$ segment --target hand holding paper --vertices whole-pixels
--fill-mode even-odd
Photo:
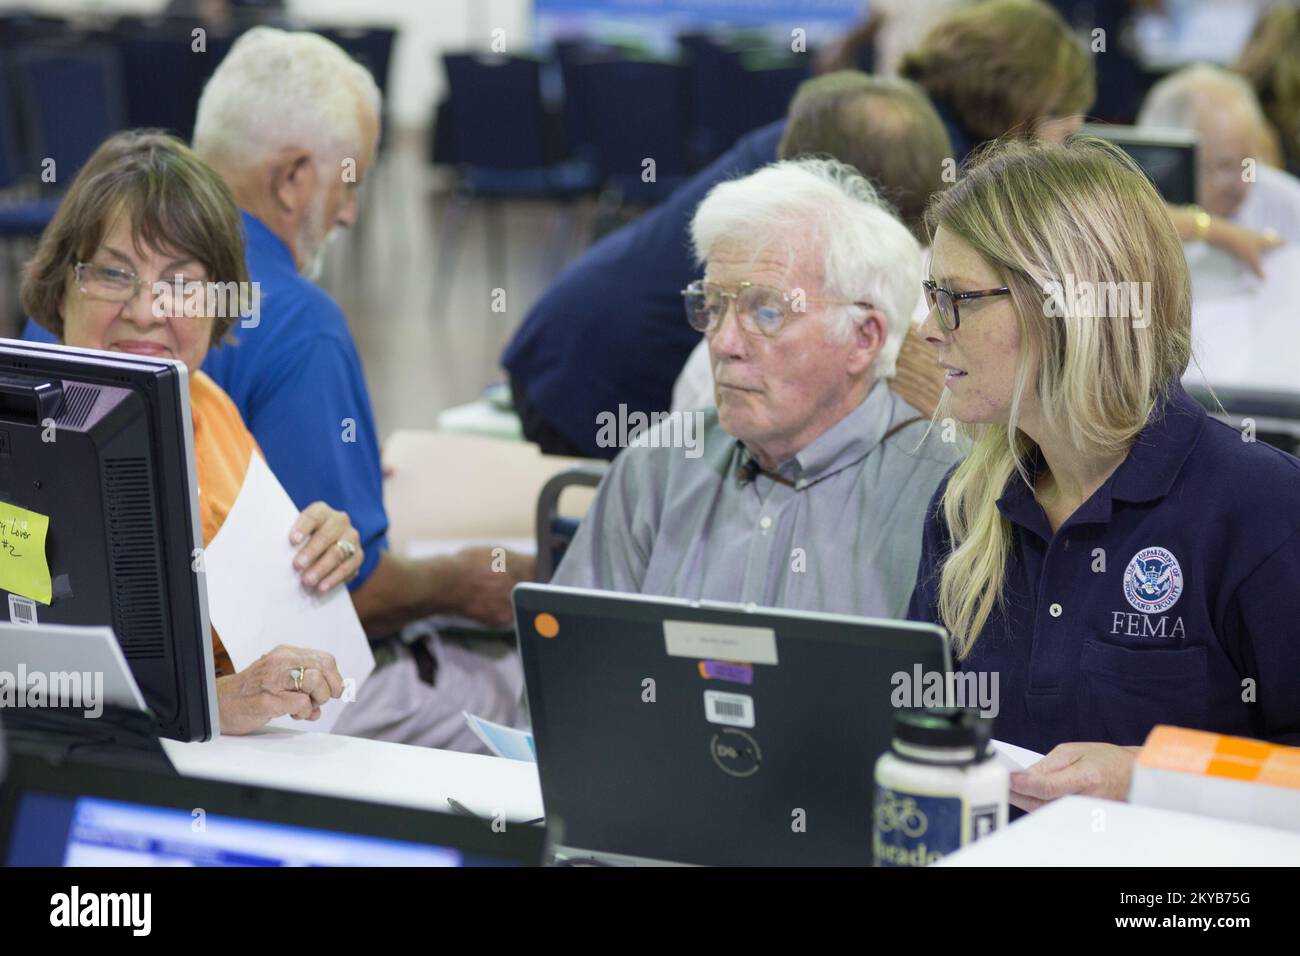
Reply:
[[[279,645],[291,645],[332,654],[345,684],[343,698],[325,701],[318,721],[306,722],[286,717],[277,718],[267,726],[328,732],[375,666],[372,652],[346,589],[340,586],[323,595],[308,592],[301,584],[293,563],[296,550],[289,542],[289,531],[300,514],[261,456],[254,453],[238,499],[204,555],[211,619],[236,669],[242,671]]]

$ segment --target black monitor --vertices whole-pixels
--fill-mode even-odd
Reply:
[[[0,587],[0,614],[16,622],[111,626],[162,736],[180,740],[210,739],[219,726],[205,582],[197,560],[203,543],[199,519],[188,374],[182,362],[0,338],[0,502],[49,517],[45,548],[51,585],[48,604]]]
[[[1142,169],[1168,203],[1183,205],[1197,202],[1196,160],[1198,137],[1194,131],[1181,129],[1098,124],[1087,124],[1080,129],[1080,134],[1099,137],[1113,143],[1123,149]]]
[[[87,766],[76,762],[52,763],[37,755],[15,753],[0,788],[0,864],[7,866],[451,866],[537,866],[543,861],[546,831],[535,825],[510,825],[498,831],[480,819],[396,806],[141,771]],[[202,825],[197,825],[195,808],[202,808]]]

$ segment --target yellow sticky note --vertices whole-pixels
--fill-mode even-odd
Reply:
[[[49,517],[0,500],[0,587],[49,606],[51,599],[51,579],[45,548]]]

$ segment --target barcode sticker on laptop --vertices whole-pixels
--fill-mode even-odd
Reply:
[[[708,690],[703,693],[707,720],[714,723],[752,729],[755,725],[755,716],[753,698],[747,695]]]
[[[10,593],[8,597],[9,615],[11,623],[26,625],[34,625],[38,624],[35,600],[23,597]]]

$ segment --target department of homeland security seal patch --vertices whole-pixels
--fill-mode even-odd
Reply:
[[[1170,551],[1161,547],[1148,547],[1138,552],[1127,565],[1124,580],[1124,593],[1131,606],[1137,610],[1148,614],[1164,612],[1175,604],[1183,590],[1183,578],[1179,563]]]

